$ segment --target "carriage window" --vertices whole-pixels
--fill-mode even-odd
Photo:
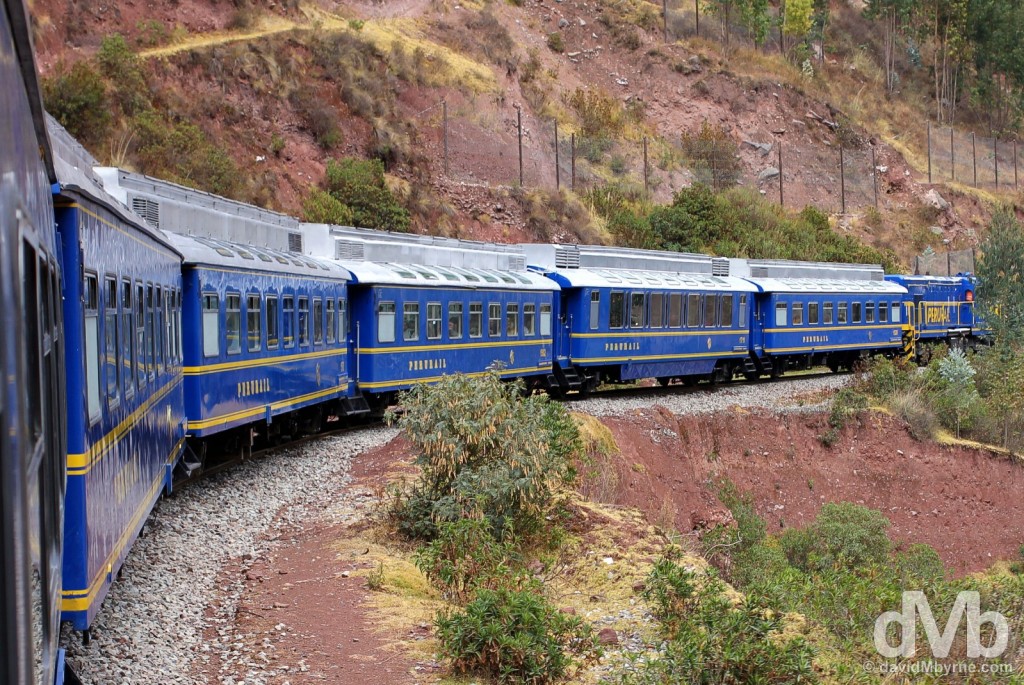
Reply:
[[[121,284],[121,315],[122,319],[121,332],[121,339],[122,355],[121,359],[125,398],[131,397],[134,393],[134,353],[133,349],[134,335],[134,329],[132,325],[132,287],[130,281],[124,280]]]
[[[840,302],[838,306],[837,323],[842,324],[846,324],[848,321],[848,304],[845,302]]]
[[[508,304],[506,308],[506,336],[511,337],[518,337],[519,309],[518,304]]]
[[[419,318],[420,314],[419,307],[419,303],[405,303],[403,306],[403,339],[406,341],[414,341],[419,339]]]
[[[733,309],[734,295],[721,295],[721,325],[725,327],[733,327]]]
[[[875,307],[874,302],[868,302],[865,306],[865,323],[874,323]]]
[[[649,315],[650,325],[653,328],[662,328],[664,325],[664,295],[661,293],[655,293],[650,295],[650,311]]]
[[[278,349],[279,343],[279,298],[275,295],[268,295],[266,299],[266,318],[267,340],[267,348],[270,350]]]
[[[852,302],[851,323],[861,323],[862,316],[861,313],[862,308],[862,304],[858,302]]]
[[[775,314],[775,327],[786,327],[788,324],[787,316],[788,312],[788,307],[786,303],[778,302],[780,303],[776,303]]]
[[[645,326],[645,319],[646,293],[632,293],[630,305],[630,326],[634,328],[640,328]]]
[[[298,299],[298,337],[300,346],[308,346],[310,337],[309,302],[307,296],[300,296]]]
[[[161,286],[155,286],[154,313],[153,312],[154,323],[154,363],[160,373],[165,369],[164,350],[165,335],[164,324],[164,315],[163,290]]]
[[[700,326],[701,316],[701,296],[698,294],[687,294],[687,328],[696,328]]]
[[[891,321],[894,323],[900,323],[900,308],[899,303],[895,302],[891,304]]]
[[[202,315],[203,343],[204,356],[211,357],[219,355],[219,302],[218,295],[214,294],[204,293],[202,297],[203,306]]]
[[[599,328],[600,296],[600,291],[592,291],[590,298],[590,329],[595,330]]]
[[[261,309],[261,298],[259,294],[249,294],[247,298],[247,348],[249,352],[253,352],[260,351],[262,342]]]
[[[489,337],[499,337],[501,329],[501,304],[491,303],[488,308],[488,333]]]
[[[463,334],[463,304],[454,302],[448,304],[448,335],[449,339],[461,339]]]
[[[143,388],[147,382],[145,364],[146,353],[145,326],[145,293],[143,285],[136,283],[135,290],[135,341],[136,375],[138,387]]]
[[[348,321],[347,304],[347,300],[344,298],[338,298],[339,336],[339,342],[347,344]]]
[[[118,378],[119,363],[118,356],[119,350],[117,326],[118,322],[118,292],[116,279],[112,277],[107,277],[104,284],[105,306],[104,314],[105,360],[106,391],[108,406],[113,406],[118,403],[120,395],[120,386]]]
[[[718,326],[717,313],[718,295],[704,295],[704,326],[709,328]]]
[[[826,325],[831,325],[833,322],[833,312],[834,304],[831,302],[826,302],[823,306],[823,323]]]
[[[803,325],[804,321],[803,314],[803,303],[793,303],[792,310],[792,325]]]
[[[241,314],[240,310],[241,300],[240,295],[236,294],[227,294],[225,308],[225,323],[227,339],[227,345],[226,350],[228,354],[238,354],[241,350]]]
[[[679,328],[682,324],[682,311],[683,299],[681,293],[671,293],[669,296],[669,328]]]
[[[819,303],[813,302],[808,304],[808,324],[815,325],[819,323]]]
[[[335,300],[329,297],[326,301],[326,343],[334,343],[336,339],[337,326],[336,319]]]
[[[295,335],[294,331],[295,325],[295,313],[294,296],[287,295],[282,297],[282,311],[283,315],[282,322],[282,332],[284,348],[288,349],[294,347],[295,343]]]
[[[154,373],[156,361],[156,338],[154,328],[154,289],[152,283],[147,286],[146,313],[146,335],[148,340],[147,351],[147,369],[150,375]]]
[[[439,303],[428,303],[426,311],[427,339],[436,340],[441,338],[442,305]]]
[[[523,332],[524,336],[534,336],[536,333],[536,304],[524,304],[523,309]]]
[[[880,302],[878,305],[878,321],[881,323],[887,323],[888,319],[888,303],[884,302]]]
[[[100,356],[100,351],[98,323],[98,280],[96,274],[86,274],[84,282],[83,305],[84,303],[87,407],[91,424],[100,418]],[[26,303],[31,306],[27,314],[34,317],[36,313],[32,307],[37,306],[37,302]],[[36,277],[33,270],[31,277],[32,285],[35,286]],[[35,262],[34,255],[31,261]]]
[[[382,302],[378,304],[377,322],[378,336],[378,341],[382,343],[390,343],[395,341],[395,313],[396,311],[394,302]]]
[[[318,345],[323,344],[324,340],[324,319],[323,302],[322,298],[316,297],[313,301],[313,333],[314,343]]]
[[[620,329],[624,327],[625,319],[625,294],[622,292],[611,292],[610,299],[609,327],[613,329]]]
[[[552,306],[549,304],[541,304],[540,309],[540,336],[547,336],[551,335]]]
[[[743,294],[739,296],[739,327],[745,328],[749,325],[747,307],[747,294]]]
[[[483,307],[482,303],[470,303],[469,308],[469,334],[470,338],[478,338],[482,337]]]

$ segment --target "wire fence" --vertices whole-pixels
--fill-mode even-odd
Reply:
[[[928,182],[955,181],[966,185],[993,190],[1017,189],[1019,175],[1017,141],[1008,141],[993,137],[976,136],[973,132],[959,131],[952,127],[933,126],[929,123],[927,128],[928,152]]]
[[[950,251],[939,253],[929,248],[914,259],[914,275],[951,276],[964,273],[973,273],[975,269],[976,255],[973,249]]]

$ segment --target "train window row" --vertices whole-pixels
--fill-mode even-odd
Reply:
[[[551,304],[523,303],[509,303],[503,307],[501,303],[487,303],[487,338],[505,338],[534,337],[539,332],[541,336],[549,336],[551,332]],[[420,328],[421,304],[417,302],[402,303],[402,339],[406,342],[418,341],[425,332],[425,340],[441,340],[444,328],[444,305],[439,302],[427,302],[425,310],[425,330]],[[447,307],[447,339],[458,340],[463,338],[464,329],[468,329],[468,338],[484,338],[484,302],[472,302],[468,304],[468,326],[464,316],[464,302],[448,302]],[[391,301],[378,303],[377,314],[378,343],[391,343],[396,341],[396,303]]]
[[[241,293],[229,293],[224,296],[224,328],[226,354],[233,355],[241,353],[244,339],[246,352],[254,353],[266,350],[291,349],[313,345],[333,344],[338,341],[345,341],[347,333],[347,303],[345,298],[284,294],[285,295],[252,293],[245,295],[245,330],[242,329],[243,314]],[[207,357],[219,357],[221,348],[220,297],[219,293],[205,292],[202,297],[203,354]]]
[[[104,397],[109,411],[141,392],[162,373],[180,365],[182,361],[181,320],[181,292],[179,288],[104,275],[101,286],[99,274],[86,271],[83,287],[84,331],[85,336],[87,408],[91,423],[99,419]]]
[[[737,319],[734,315],[738,309],[738,321],[743,325],[747,319],[748,295],[741,294],[659,293],[612,291],[609,295],[609,312],[607,321],[609,329],[638,328],[700,328],[733,327]],[[600,309],[602,293],[596,290],[591,292],[590,307],[590,329],[597,330],[600,326]]]
[[[775,327],[809,325],[818,325],[874,323],[900,323],[900,304],[896,302],[883,302],[876,303],[844,302],[806,302],[806,319],[805,315],[805,303],[792,303],[776,302]]]

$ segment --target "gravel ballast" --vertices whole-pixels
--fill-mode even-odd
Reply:
[[[646,409],[659,405],[678,415],[703,414],[721,411],[733,406],[793,411],[816,411],[822,408],[821,404],[798,406],[792,404],[791,397],[839,389],[852,381],[852,375],[827,375],[804,378],[797,377],[743,384],[722,384],[714,388],[704,386],[692,391],[678,386],[646,393],[642,390],[623,396],[600,397],[600,392],[588,399],[571,402],[570,410],[597,416],[618,416],[631,411]]]
[[[78,634],[65,627],[61,641],[75,670],[86,685],[161,683],[194,683],[190,665],[197,657],[207,661],[212,650],[230,653],[230,644],[204,643],[202,637],[206,625],[219,623],[218,617],[231,613],[244,584],[225,585],[220,576],[223,567],[233,560],[257,557],[273,543],[274,533],[337,510],[348,494],[349,468],[354,456],[388,442],[397,434],[395,429],[375,428],[354,431],[285,448],[184,487],[172,497],[159,501],[124,565],[122,579],[114,583],[93,625],[92,643],[85,648]],[[211,616],[207,609],[216,605],[217,611]]]

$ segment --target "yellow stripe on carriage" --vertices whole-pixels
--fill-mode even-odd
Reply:
[[[765,352],[771,354],[790,352],[820,352],[839,349],[870,349],[886,347],[897,347],[902,345],[902,340],[898,341],[883,341],[863,343],[836,345],[826,343],[818,345],[810,344],[801,347],[783,348],[765,348]]]
[[[176,373],[172,380],[163,386],[144,403],[123,420],[113,429],[96,441],[86,453],[69,453],[66,460],[68,476],[84,475],[111,449],[151,410],[153,406],[164,399],[182,380],[182,374]]]
[[[213,364],[201,366],[184,366],[184,375],[189,376],[200,375],[244,368],[251,368],[288,363],[310,359],[342,355],[347,355],[347,348],[341,348],[276,357],[270,357]]]
[[[536,338],[523,340],[510,340],[491,342],[478,342],[456,343],[437,345],[430,344],[398,347],[377,347],[358,350],[359,355],[390,354],[404,352],[437,351],[520,346],[535,345],[549,345],[553,342],[551,338]]]
[[[596,363],[625,362],[652,360],[685,359],[708,358],[747,357],[747,351],[741,352],[724,352],[652,355],[642,355],[611,357],[587,358],[573,359],[573,363],[577,364]]]
[[[440,381],[445,375],[437,375],[439,376],[422,377],[393,381],[369,382],[360,382],[358,387],[369,389],[380,389],[405,385],[435,382]],[[517,374],[526,371],[550,371],[550,364],[525,367],[519,367],[511,369],[503,369],[498,373],[502,376]],[[480,377],[486,375],[490,371],[481,371],[483,372],[464,373],[459,375],[467,377]]]
[[[601,333],[574,333],[570,335],[572,339],[623,337],[665,337],[739,335],[750,335],[750,329],[669,329],[656,331],[628,331],[616,333],[605,332]]]
[[[223,425],[232,421],[264,415],[268,405],[262,405],[258,407],[238,411],[198,421],[188,421],[188,429],[203,429]],[[345,383],[323,390],[274,402],[269,405],[273,411],[284,409],[299,403],[328,396],[348,389],[350,382],[346,381]]]
[[[62,591],[61,610],[67,612],[86,611],[94,601],[103,583],[104,578],[111,572],[114,560],[123,552],[129,541],[130,535],[139,524],[148,511],[147,505],[153,502],[157,492],[163,485],[165,475],[162,471],[149,488],[146,498],[142,501],[116,544],[87,588],[79,590],[70,590],[66,589]],[[166,464],[172,464],[184,443],[185,438],[181,438],[176,444],[166,460]]]

